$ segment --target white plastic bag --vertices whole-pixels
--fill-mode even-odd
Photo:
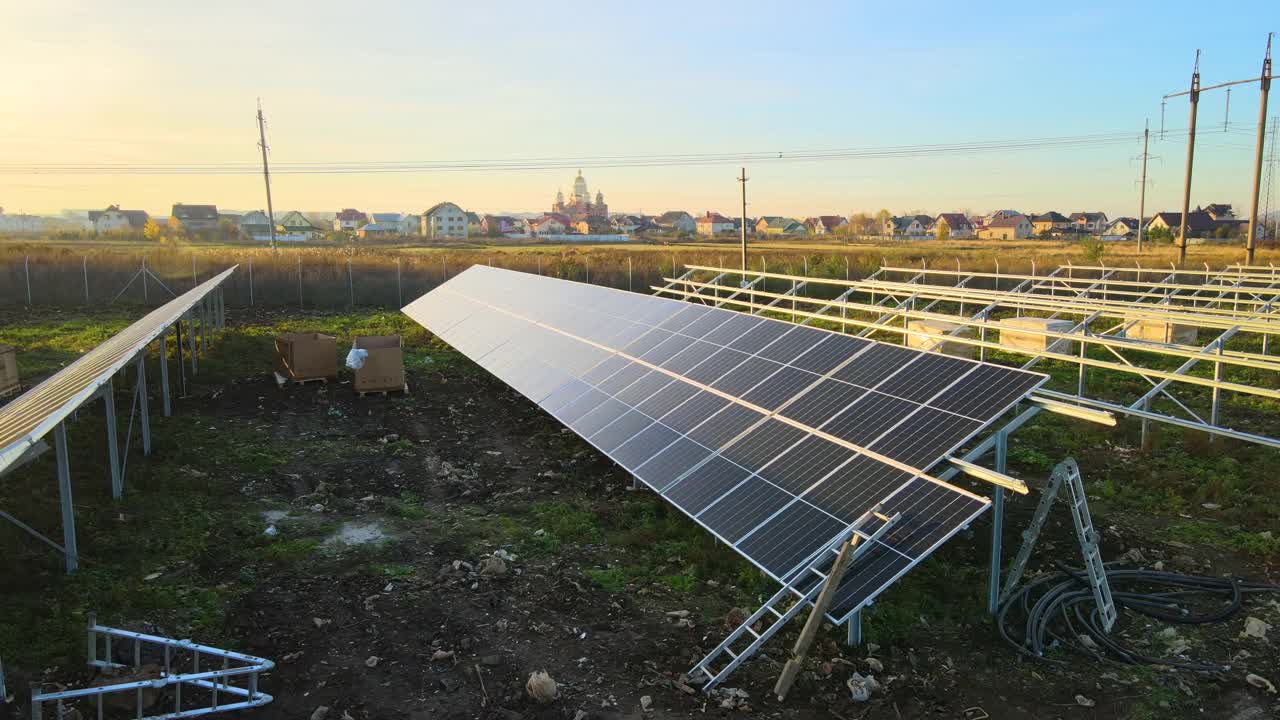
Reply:
[[[347,367],[353,370],[358,370],[362,368],[368,355],[368,350],[353,347],[347,355],[345,363]]]

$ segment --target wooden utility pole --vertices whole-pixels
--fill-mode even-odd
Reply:
[[[1258,120],[1251,211],[1246,242],[1246,265],[1252,265],[1255,260],[1255,252],[1259,215],[1259,197],[1263,164],[1269,91],[1271,78],[1271,45],[1273,33],[1269,33],[1261,76],[1261,89],[1259,119]]]
[[[1200,52],[1198,48],[1189,92],[1190,104],[1190,113],[1188,131],[1188,139],[1182,209],[1178,236],[1179,258],[1179,266],[1185,264],[1187,249],[1187,239],[1186,234],[1190,200],[1195,142],[1198,102],[1200,91],[1199,58]]]
[[[1143,225],[1145,217],[1145,191],[1147,183],[1147,168],[1149,136],[1149,124],[1144,124],[1144,147],[1142,157],[1142,167],[1140,185],[1140,210],[1138,218],[1137,239],[1137,249],[1138,253],[1142,253],[1143,235]]]
[[[748,283],[746,276],[747,266],[747,216],[746,183],[749,179],[745,174],[745,166],[741,170],[741,174],[738,180],[741,186],[742,209],[741,212],[741,266],[742,272],[741,285],[744,286]]]
[[[257,118],[260,134],[260,140],[259,145],[261,149],[268,215],[270,228],[270,242],[272,250],[276,250],[276,235],[272,203],[268,161],[268,147],[265,140],[265,123],[260,98],[258,101]]]
[[[861,538],[859,534],[855,531],[841,549],[831,567],[822,589],[793,649],[793,655],[786,663],[775,685],[774,693],[780,701],[784,699],[802,668],[808,651],[822,624]]]

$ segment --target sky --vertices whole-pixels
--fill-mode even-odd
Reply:
[[[1212,11],[1192,3],[712,2],[326,2],[251,2],[0,0],[7,30],[0,48],[0,205],[9,213],[101,208],[111,204],[165,214],[173,202],[208,203],[239,211],[265,207],[262,176],[15,173],[14,165],[259,163],[255,110],[261,97],[273,163],[479,160],[787,151],[960,143],[1131,132],[1134,140],[1112,145],[901,158],[749,163],[748,214],[806,215],[889,211],[1102,210],[1112,216],[1137,214],[1142,124],[1153,126],[1147,212],[1180,208],[1186,135],[1160,134],[1162,94],[1185,89],[1199,47],[1203,85],[1259,75],[1268,30],[1280,30],[1280,11],[1273,1],[1231,2]],[[477,212],[547,211],[557,189],[570,191],[575,169],[314,175],[277,174],[271,183],[275,209],[418,212],[445,199]],[[596,167],[584,171],[592,193],[602,189],[612,211],[657,213],[668,210],[740,212],[737,163],[670,167]],[[1231,132],[1224,131],[1226,92],[1205,92],[1201,100],[1192,203],[1229,202],[1248,210],[1258,96],[1257,84],[1237,87],[1230,98]],[[1186,129],[1188,102],[1172,98],[1163,123],[1170,129]]]

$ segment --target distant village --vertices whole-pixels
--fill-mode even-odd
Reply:
[[[611,214],[600,190],[592,197],[580,170],[568,196],[558,191],[549,211],[536,216],[473,213],[452,202],[439,202],[421,213],[367,212],[352,208],[326,212],[285,211],[272,218],[263,210],[235,213],[219,211],[217,205],[176,203],[167,217],[154,217],[143,211],[111,206],[81,214],[69,213],[53,217],[0,212],[0,234],[60,233],[104,236],[131,235],[152,239],[179,236],[203,236],[255,241],[303,242],[349,238],[370,240],[419,238],[431,241],[453,241],[484,237],[567,242],[614,241],[647,237],[684,238],[740,235],[743,218],[726,216],[709,210],[697,215],[678,209],[657,214]],[[745,218],[749,235],[786,237],[867,236],[909,240],[985,239],[1006,240],[1033,238],[1069,239],[1091,237],[1115,241],[1135,238],[1140,227],[1154,238],[1177,235],[1182,212],[1159,212],[1139,222],[1135,217],[1108,218],[1104,212],[1032,213],[1003,209],[979,216],[958,212],[894,216],[884,209],[875,214],[825,215],[803,218],[767,216]],[[1187,237],[1204,240],[1241,238],[1247,231],[1248,219],[1237,218],[1230,203],[1198,207],[1187,215]],[[1265,237],[1266,223],[1259,223],[1259,238]]]

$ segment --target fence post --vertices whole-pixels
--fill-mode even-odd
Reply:
[[[194,252],[191,257],[192,267],[192,287],[194,288],[198,285],[198,281],[196,269],[196,260]]]
[[[354,310],[354,289],[352,265],[352,258],[349,254],[348,261],[349,294],[349,309]]]
[[[301,255],[298,256],[298,276],[299,298],[299,307],[300,311],[303,310],[303,285],[302,270]]]
[[[253,272],[253,258],[251,254],[248,261],[249,291],[249,298],[251,308],[254,304]]]
[[[397,293],[397,306],[403,307],[401,273],[401,259],[397,256],[396,261]]]
[[[142,286],[144,298],[144,305],[148,303],[147,276],[146,259],[144,254],[141,259],[141,268],[140,273],[142,282]]]
[[[86,306],[90,304],[89,288],[87,270],[87,256],[82,257],[82,265],[84,284]]]
[[[586,283],[590,285],[590,273],[589,258],[584,258],[585,275]]]
[[[632,259],[629,255],[628,260],[628,291],[633,291],[632,276],[633,272],[632,265]]]
[[[447,259],[442,256],[442,264],[444,280],[447,282],[448,278]]]
[[[32,299],[30,278],[29,269],[29,256],[24,256],[24,272],[26,281],[27,299],[27,306],[32,307]]]

